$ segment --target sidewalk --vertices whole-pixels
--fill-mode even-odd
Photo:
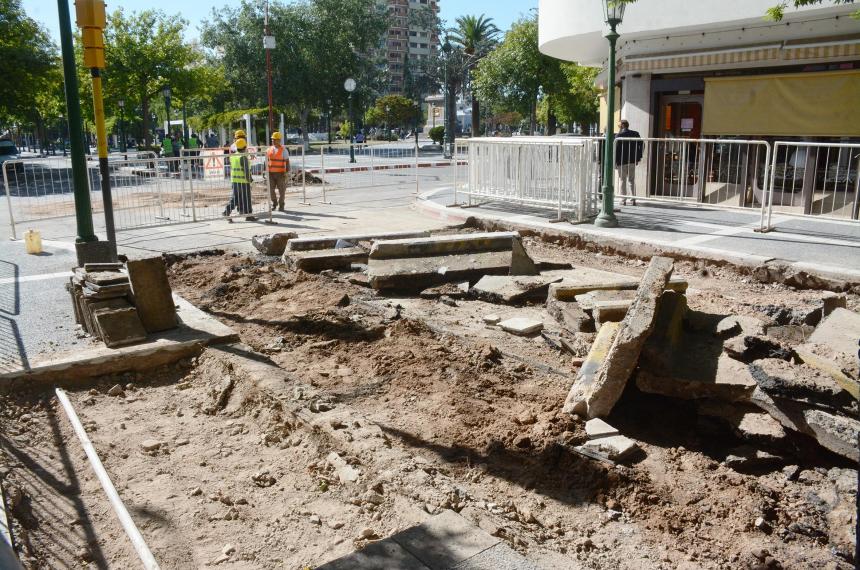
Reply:
[[[555,217],[556,211],[500,202],[483,203],[477,207],[450,207],[454,203],[453,188],[442,188],[419,195],[418,209],[437,220],[450,224],[463,223],[469,217],[524,226],[537,230],[564,233],[613,249],[645,256],[662,252],[685,257],[727,262],[750,268],[777,262],[785,263],[794,269],[834,279],[860,283],[860,223],[775,215],[772,222],[777,230],[767,233],[758,233],[753,230],[759,227],[760,213],[756,211],[725,210],[679,204],[655,204],[619,207],[616,211],[619,222],[619,228],[599,228],[592,224],[550,223],[549,219]],[[465,198],[462,194],[458,197],[462,203]]]

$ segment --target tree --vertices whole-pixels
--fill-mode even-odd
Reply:
[[[28,122],[34,118],[34,112],[40,117],[46,110],[43,105],[53,108],[59,101],[45,96],[55,93],[59,78],[59,58],[56,47],[45,30],[34,20],[27,16],[21,5],[20,0],[0,0],[0,77],[4,77],[0,84],[0,125]]]
[[[399,95],[389,95],[377,99],[374,108],[382,119],[382,123],[390,127],[397,126],[407,126],[414,122],[420,112],[413,101],[406,97]]]
[[[470,15],[457,18],[457,27],[453,29],[451,38],[454,43],[460,46],[469,58],[469,66],[473,71],[476,64],[495,46],[497,37],[500,32],[491,19],[482,14],[481,16],[474,16]],[[480,125],[480,104],[475,92],[474,86],[472,86],[472,137],[479,137]]]
[[[530,134],[534,134],[536,121],[538,99],[542,92],[552,92],[564,84],[564,77],[561,71],[560,61],[542,54],[538,47],[538,33],[536,16],[515,22],[498,47],[491,52],[479,62],[474,75],[475,88],[480,99],[497,109],[516,111],[530,118]]]
[[[187,21],[177,16],[168,16],[160,11],[146,10],[128,15],[120,7],[109,16],[105,34],[105,54],[107,65],[105,73],[105,99],[112,102],[124,97],[128,107],[133,108],[139,104],[141,108],[142,138],[147,146],[152,139],[149,127],[150,109],[154,98],[158,97],[164,87],[169,86],[177,91],[176,96],[187,99],[193,85],[197,85],[193,78],[193,69],[202,63],[202,54],[183,41],[183,34],[188,25]]]

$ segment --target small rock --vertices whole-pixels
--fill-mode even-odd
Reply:
[[[202,490],[200,487],[196,487],[190,492],[190,496],[198,496],[202,495]]]
[[[345,524],[341,521],[329,521],[327,524],[329,527],[336,530],[342,528]]]
[[[765,533],[771,533],[771,526],[767,523],[763,517],[759,517],[755,519],[754,524],[755,528]]]
[[[384,497],[380,494],[370,491],[365,494],[364,498],[364,502],[376,505],[381,505],[384,501]]]
[[[787,481],[796,481],[801,471],[800,467],[796,465],[790,465],[783,468],[783,472],[785,476]]]
[[[483,317],[483,322],[488,325],[491,326],[497,325],[502,319],[498,315],[494,314],[490,314]]]
[[[213,561],[213,565],[218,565],[228,561],[230,557],[227,555],[222,553],[222,554]]]
[[[534,413],[530,412],[531,411],[526,411],[521,414],[516,418],[516,422],[521,425],[529,425],[533,424],[537,422],[537,418]]]
[[[154,451],[158,449],[163,445],[162,441],[151,439],[146,439],[140,443],[140,446],[143,451],[148,452]]]
[[[85,562],[89,562],[93,560],[92,554],[88,548],[82,547],[75,552],[78,558]]]
[[[186,438],[180,438],[174,441],[176,446],[182,446],[190,444],[190,440]]]
[[[321,518],[317,515],[311,515],[309,518],[309,522],[315,525],[321,525],[322,523]]]
[[[223,554],[228,556],[236,551],[236,548],[231,544],[227,544],[223,547],[222,552]]]
[[[617,435],[620,434],[618,430],[599,418],[595,418],[586,422],[585,429],[588,436],[593,439]]]
[[[619,520],[622,514],[620,511],[610,509],[606,511],[606,515],[608,519],[608,520],[613,521]]]
[[[120,384],[116,384],[109,389],[107,393],[110,396],[120,396],[124,394],[124,392],[123,388]]]
[[[370,539],[376,536],[376,535],[373,529],[369,528],[365,528],[360,531],[358,538],[360,540]]]
[[[269,474],[268,470],[264,470],[259,472],[252,475],[252,479],[258,487],[270,487],[275,484],[276,480],[274,477]]]
[[[518,435],[514,440],[514,444],[517,448],[521,448],[523,449],[532,447],[532,442],[529,436],[523,435]]]

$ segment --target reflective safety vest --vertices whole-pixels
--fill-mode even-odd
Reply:
[[[272,145],[267,151],[268,170],[272,173],[284,173],[289,170],[289,154],[285,146],[277,147]]]
[[[173,141],[169,137],[165,137],[162,142],[162,147],[164,155],[172,155],[173,149]]]
[[[231,178],[232,183],[248,184],[251,182],[249,174],[246,170],[248,163],[248,159],[246,154],[235,154],[230,156]]]
[[[188,142],[188,148],[191,149],[195,149],[200,147],[199,142],[197,138],[195,137],[189,137]]]

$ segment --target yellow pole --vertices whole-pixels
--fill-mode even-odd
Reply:
[[[101,70],[94,66],[91,71],[93,94],[94,117],[95,121],[100,172],[107,241],[111,244],[114,260],[117,255],[117,247],[112,200],[112,193],[110,185],[110,172],[108,160],[108,149],[102,89]]]

